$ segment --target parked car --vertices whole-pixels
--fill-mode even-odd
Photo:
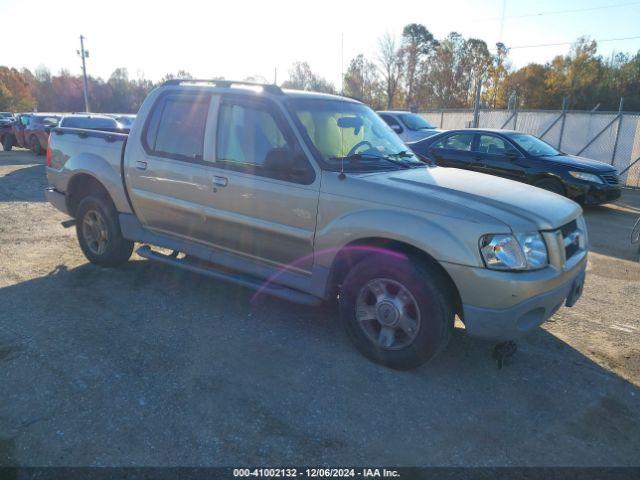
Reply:
[[[246,82],[177,80],[169,80],[147,96],[129,135],[55,127],[47,153],[48,201],[73,218],[64,225],[75,225],[81,249],[90,262],[112,268],[129,260],[136,241],[146,244],[136,251],[145,258],[256,289],[256,295],[264,294],[309,305],[338,300],[342,322],[355,345],[365,356],[394,368],[411,368],[429,359],[445,347],[453,329],[454,313],[459,315],[470,335],[501,341],[513,339],[537,327],[563,305],[572,306],[581,294],[587,259],[586,225],[577,203],[528,185],[478,173],[430,166],[420,161],[374,111],[360,102],[338,96],[281,89],[273,85],[245,88]],[[168,256],[150,246],[167,247],[175,252]]]
[[[59,124],[60,127],[74,128],[94,130],[98,130],[114,132],[127,133],[129,129],[120,123],[113,117],[99,114],[74,114],[70,115],[65,115],[61,120]]]
[[[31,149],[37,155],[44,153],[48,140],[50,130],[58,124],[60,120],[61,116],[56,114],[34,113],[22,113],[17,116],[17,121],[12,124],[10,132],[4,132],[2,139],[2,143],[4,151],[9,151],[15,146]]]
[[[620,197],[621,191],[618,174],[615,168],[605,163],[563,153],[535,136],[515,131],[484,129],[465,129],[448,131],[421,141],[410,144],[412,150],[422,158],[441,166],[465,169],[498,176],[530,184],[569,198],[586,205],[596,205],[612,201]]]
[[[0,126],[1,126],[13,123],[15,121],[15,117],[13,113],[9,112],[0,112]]]
[[[378,113],[383,119],[400,137],[404,142],[412,142],[421,140],[432,136],[443,131],[433,126],[418,114],[406,111],[378,111]]]

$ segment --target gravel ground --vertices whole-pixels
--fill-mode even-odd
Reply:
[[[368,362],[351,347],[330,310],[304,307],[267,299],[251,303],[251,291],[135,258],[121,269],[109,270],[89,265],[77,245],[74,229],[63,229],[59,223],[66,218],[44,202],[42,190],[45,185],[43,159],[25,151],[0,152],[0,466],[128,466],[201,465],[214,466],[306,464],[416,465],[564,465],[579,466],[640,465],[640,266],[637,247],[629,245],[630,229],[640,213],[640,192],[625,192],[620,202],[586,211],[593,250],[583,297],[573,309],[561,309],[542,329],[520,342],[518,354],[500,371],[491,357],[492,344],[470,339],[458,327],[449,348],[430,364],[409,372],[392,371]]]

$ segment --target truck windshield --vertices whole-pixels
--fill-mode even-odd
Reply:
[[[359,103],[339,100],[319,99],[292,99],[286,103],[303,134],[325,168],[335,170],[342,168],[353,170],[394,169],[421,166],[425,166],[404,144],[399,138],[377,114],[367,106]]]

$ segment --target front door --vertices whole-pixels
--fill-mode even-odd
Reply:
[[[490,134],[479,134],[476,149],[479,160],[484,164],[484,173],[495,175],[514,180],[525,181],[526,170],[523,155],[507,140],[499,136]]]
[[[212,204],[216,227],[213,233],[216,244],[235,253],[279,266],[285,266],[304,272],[310,271],[313,264],[313,244],[315,231],[320,181],[279,107],[268,99],[230,94],[222,98],[217,114],[215,161],[212,175],[216,190],[213,196]],[[275,161],[279,157],[292,159],[290,170],[282,170],[282,162]]]

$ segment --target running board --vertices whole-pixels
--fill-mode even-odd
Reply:
[[[157,261],[164,264],[170,265],[213,278],[227,281],[241,285],[258,291],[265,294],[295,303],[312,306],[317,306],[323,303],[321,299],[312,295],[280,285],[274,285],[255,277],[239,273],[226,272],[209,266],[195,263],[185,258],[180,259],[176,258],[173,254],[167,255],[154,251],[148,246],[144,245],[136,251],[138,255],[149,260]]]

